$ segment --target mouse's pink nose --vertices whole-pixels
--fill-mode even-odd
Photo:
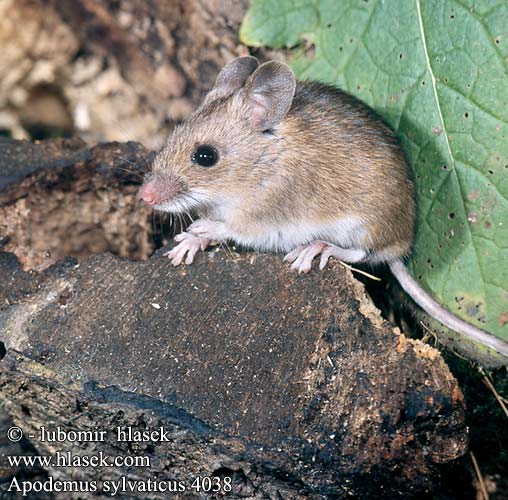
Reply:
[[[148,182],[141,187],[140,192],[140,198],[144,201],[149,205],[155,205],[158,199],[158,195],[153,182]]]

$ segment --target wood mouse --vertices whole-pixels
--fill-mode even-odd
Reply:
[[[319,257],[319,268],[323,269],[331,256],[348,263],[387,264],[402,287],[427,313],[451,329],[488,346],[508,357],[508,343],[462,320],[438,304],[410,275],[402,260],[411,252],[415,222],[415,192],[410,170],[395,134],[368,106],[337,88],[314,82],[297,82],[291,68],[284,63],[272,61],[260,65],[255,57],[242,57],[234,60],[221,70],[212,89],[199,107],[186,122],[176,128],[154,160],[152,170],[140,188],[140,197],[154,209],[172,213],[196,212],[200,218],[174,239],[180,243],[168,253],[173,265],[191,264],[197,252],[206,248],[210,243],[231,240],[256,250],[283,252],[292,269],[308,273],[314,259]]]

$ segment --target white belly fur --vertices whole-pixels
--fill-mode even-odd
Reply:
[[[343,248],[363,248],[365,231],[360,220],[355,217],[345,217],[333,223],[322,224],[294,223],[282,225],[273,225],[268,228],[262,227],[252,228],[252,232],[232,231],[232,239],[240,245],[264,251],[282,251],[287,252],[297,247],[311,242],[315,240],[323,240]]]

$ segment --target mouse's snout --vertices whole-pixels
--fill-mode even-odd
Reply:
[[[159,197],[153,181],[151,181],[142,185],[140,189],[139,195],[142,200],[149,205],[153,206],[157,204],[158,197]]]
[[[172,201],[176,197],[183,193],[182,182],[178,178],[173,176],[167,177],[161,177],[155,176],[149,180],[145,181],[141,187],[139,192],[139,196],[147,205],[154,207],[159,207]]]

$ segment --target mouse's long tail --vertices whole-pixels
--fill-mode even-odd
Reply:
[[[508,343],[489,333],[472,325],[456,316],[447,310],[432,298],[416,281],[410,274],[403,262],[400,260],[396,260],[389,265],[392,272],[402,287],[421,308],[434,318],[450,329],[491,348],[508,357]]]

